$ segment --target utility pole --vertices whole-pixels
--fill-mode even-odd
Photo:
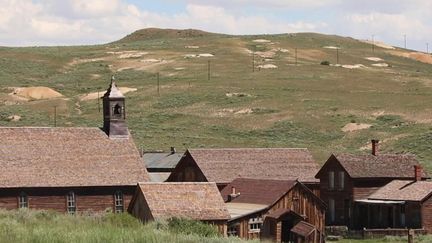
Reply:
[[[211,64],[210,60],[208,60],[208,80],[210,80],[210,64]]]
[[[97,98],[98,102],[97,100],[98,106],[98,111],[100,114],[100,99],[99,90],[97,93]]]
[[[297,48],[295,48],[295,63],[296,67],[298,63],[297,56]]]
[[[426,53],[429,54],[429,43],[426,43]]]
[[[339,47],[337,46],[336,50],[337,60],[336,64],[339,64]]]
[[[374,54],[374,45],[375,47],[374,40],[374,35],[372,35],[372,51]]]
[[[160,75],[158,71],[157,76],[157,93],[159,97],[160,95]]]
[[[56,118],[57,114],[57,110],[56,112],[57,108],[57,106],[54,106],[54,127],[56,127],[57,123],[56,119],[57,121],[57,116]]]
[[[255,70],[255,51],[253,51],[252,54],[252,72],[256,71]]]
[[[407,46],[407,38],[405,33],[404,35],[404,47],[406,50]]]

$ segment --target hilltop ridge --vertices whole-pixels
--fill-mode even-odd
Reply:
[[[150,28],[144,28],[146,29],[141,29],[134,32],[115,42],[127,42],[145,40],[155,39],[172,38],[194,38],[201,37],[219,35],[223,35],[204,31],[195,29],[172,29]]]

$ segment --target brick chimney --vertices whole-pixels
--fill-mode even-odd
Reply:
[[[371,140],[372,148],[372,155],[376,156],[378,154],[379,144],[379,140],[375,139],[373,139]]]
[[[238,197],[239,195],[240,197],[240,193],[236,193],[236,189],[235,187],[231,187],[231,194],[229,195],[228,196],[227,202],[231,202],[233,199]]]
[[[414,165],[414,169],[415,181],[421,181],[422,177],[422,167],[419,165]]]

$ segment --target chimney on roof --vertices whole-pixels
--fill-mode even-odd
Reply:
[[[415,179],[415,181],[421,181],[422,177],[422,167],[419,165],[414,165]]]
[[[240,197],[240,193],[236,193],[236,189],[235,187],[231,187],[231,193],[232,194],[228,195],[228,198],[227,202],[231,202],[233,199],[238,197],[239,195]]]
[[[175,154],[176,152],[176,148],[174,147],[170,147],[171,154]]]
[[[376,156],[378,153],[379,140],[375,139],[373,139],[371,140],[372,148],[372,155]]]

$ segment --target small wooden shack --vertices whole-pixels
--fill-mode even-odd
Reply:
[[[302,183],[298,181],[282,180],[262,180],[256,179],[238,178],[224,188],[221,192],[232,218],[228,222],[228,235],[234,235],[246,239],[262,239],[280,242],[323,242],[325,238],[324,234],[325,210],[325,205],[317,196]]]
[[[202,182],[158,183],[147,182],[149,183],[139,183],[137,189],[127,211],[142,221],[145,222],[156,220],[175,218],[184,218],[197,220],[217,226],[219,232],[226,237],[227,233],[227,221],[230,216],[217,188],[215,183]]]
[[[372,140],[372,154],[343,154],[333,155],[333,153],[315,176],[320,179],[320,197],[327,205],[326,225],[344,225],[350,228],[358,228],[355,222],[354,213],[354,209],[356,201],[366,199],[378,189],[384,186],[393,180],[403,180],[412,181],[415,177],[415,166],[421,166],[414,155],[410,154],[380,154],[378,151],[378,140]],[[424,171],[420,171],[418,175],[422,181],[430,177]]]
[[[221,149],[188,149],[167,180],[172,182],[177,181],[181,182],[194,181],[203,181],[216,182],[220,191],[235,179],[240,177],[247,178],[266,179],[293,180],[297,179],[307,186],[318,195],[319,193],[319,182],[314,176],[319,171],[319,166],[313,158],[311,154],[307,149],[297,148],[225,148]]]

